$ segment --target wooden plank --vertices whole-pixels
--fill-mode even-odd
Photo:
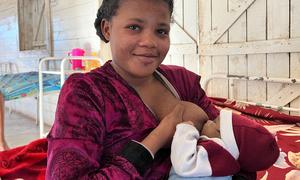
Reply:
[[[183,18],[184,24],[184,30],[191,36],[194,41],[194,42],[198,42],[194,40],[200,39],[199,38],[198,21],[199,16],[198,15],[198,0],[190,0],[186,1],[187,0],[183,1],[184,14]]]
[[[200,56],[199,64],[200,68],[201,81],[200,82],[202,87],[204,88],[204,84],[203,84],[206,80],[208,78],[212,75],[212,57],[210,56]],[[210,82],[205,90],[208,96],[213,96],[212,91],[213,88],[211,83]]]
[[[283,106],[287,105],[292,101],[298,97],[300,96],[300,85],[291,84],[282,89],[274,96],[269,99],[265,104],[275,105],[279,106]],[[299,108],[298,106],[297,108]]]
[[[259,40],[257,41],[255,40],[247,42],[227,43],[221,44],[207,45],[203,45],[199,47],[199,53],[202,55],[214,56],[215,55],[229,55],[250,54],[275,53],[297,52],[300,52],[300,37],[295,37],[297,38],[285,39],[281,39]]]
[[[46,32],[45,39],[47,46],[46,48],[48,51],[49,56],[54,56],[53,47],[53,35],[51,19],[52,19],[51,16],[52,16],[51,13],[50,0],[45,0],[45,21],[46,19],[45,26],[46,24],[45,29]]]
[[[184,16],[183,10],[183,6],[184,2],[183,1],[185,0],[175,0],[174,3],[174,9],[173,16],[175,21],[176,19],[176,21],[179,25],[179,26],[183,27],[183,14]]]
[[[196,54],[185,54],[184,57],[184,67],[189,70],[197,74],[199,74],[199,69],[200,71],[199,64],[199,56]]]
[[[291,29],[290,32],[291,38],[300,38],[300,15],[299,17],[300,11],[300,1],[298,0],[291,0],[290,5],[291,9],[290,10],[291,15],[291,20],[290,25]],[[290,76],[293,78],[300,78],[300,53],[291,53],[290,58],[290,70],[291,68]],[[290,106],[296,108],[300,108],[300,97],[298,97],[298,98],[291,102]],[[300,115],[300,112],[296,113],[292,113],[290,114],[296,115]]]
[[[171,57],[172,57],[171,62],[173,65],[176,65],[184,67],[184,55],[182,54],[172,54]]]
[[[233,25],[229,30],[229,42],[245,42],[246,40],[246,13],[244,13]],[[232,75],[247,75],[247,62],[246,55],[232,55],[230,56],[229,57],[229,74]],[[229,98],[233,99],[242,100],[247,100],[247,82],[245,81],[235,80],[230,83],[229,90]],[[237,0],[229,0],[229,6],[228,6],[230,11],[237,9],[239,4]]]
[[[172,44],[170,45],[169,54],[197,54],[198,48],[197,50],[197,46],[194,42],[193,44]]]
[[[247,11],[247,41],[254,42],[260,40],[265,40],[267,35],[266,34],[266,0],[257,0]],[[244,52],[248,54],[248,76],[266,76],[266,54],[249,54],[248,52]],[[247,94],[248,101],[255,102],[265,102],[267,94],[266,86],[266,82],[262,82],[248,81]],[[244,51],[247,48],[243,48]],[[273,47],[269,49],[273,49]]]
[[[199,34],[198,25],[198,17],[199,19],[198,12],[198,0],[191,0],[187,1],[183,1],[183,9],[184,13],[183,18],[183,24],[184,30],[189,36],[193,41],[196,46],[196,50],[194,53],[190,54],[185,53],[183,56],[184,60],[184,67],[193,72],[197,74],[199,74],[199,69],[200,71],[199,64],[199,58],[197,50],[198,49],[198,45],[197,40],[199,39],[198,34]]]
[[[23,27],[25,26],[23,21],[24,17],[24,1],[22,0],[17,1],[18,3],[18,17],[19,33],[19,46],[20,50],[25,49],[25,34],[24,29]]]
[[[33,37],[33,47],[35,47],[37,43],[38,44],[43,44],[44,47],[46,44],[46,33],[45,14],[45,7],[46,9],[45,2],[47,0],[42,0],[44,1],[36,1],[43,4],[42,5],[38,4],[37,5],[37,9],[38,9],[35,15],[37,18],[34,23],[34,28]],[[40,7],[41,6],[43,7]]]
[[[197,44],[197,43],[196,39],[191,36],[183,27],[179,26],[179,24],[175,22],[176,23],[173,23],[171,28],[170,35],[171,44],[193,44],[191,43]]]
[[[200,33],[198,43],[199,41],[199,47],[201,47],[203,42],[203,38],[202,36],[203,32],[207,32],[211,30],[212,15],[211,11],[212,7],[211,8],[212,3],[211,0],[199,0],[199,8],[198,6],[199,12],[199,29]],[[199,64],[199,72],[201,76],[201,80],[200,82],[203,88],[203,84],[201,83],[205,82],[205,79],[209,77],[212,73],[212,57],[210,56],[202,56],[200,53]],[[212,84],[208,84],[208,86],[205,90],[208,96],[212,96],[211,91],[212,93]]]
[[[227,14],[227,1],[212,0],[212,27],[219,27],[219,24],[222,23],[220,17],[221,17]],[[228,74],[228,56],[212,56],[212,74]],[[211,83],[212,87],[211,96],[215,97],[219,97],[228,98],[228,80],[224,80],[216,79],[214,81],[213,79]],[[228,41],[228,32],[226,32],[217,42],[218,44],[227,43]],[[205,38],[205,34],[203,34],[203,38]],[[205,39],[204,42],[206,42]]]
[[[211,96],[215,97],[219,97],[228,98],[229,92],[228,93],[229,87],[228,80],[217,79],[213,79],[211,83],[212,84],[211,95]],[[212,59],[212,74],[228,74],[228,56],[213,56]]]
[[[195,39],[187,33],[183,27],[180,27],[178,23],[174,22],[172,25],[170,33],[171,44],[169,52],[169,54],[197,54],[198,49],[197,47],[197,43]]]
[[[211,13],[212,6],[211,8],[212,3],[211,0],[199,0],[199,8],[198,6],[199,12],[199,32],[200,30],[199,41],[198,39],[200,50],[203,43],[204,45],[205,41],[205,37],[202,36],[207,32],[211,31],[211,26],[212,18]]]
[[[218,22],[212,26],[212,31],[208,32],[206,32],[201,36],[206,38],[202,41],[206,44],[213,44],[230,28],[234,23],[248,8],[250,6],[256,1],[254,0],[235,0],[234,6],[236,7],[228,12],[222,13],[219,13],[219,16],[215,19],[218,19]],[[213,4],[220,3],[221,3],[220,6],[224,3],[223,1],[219,1],[213,0]],[[218,9],[213,9],[213,11],[218,11]],[[224,6],[224,8],[226,7],[228,6]],[[222,9],[220,9],[221,11],[222,12]]]
[[[289,39],[289,0],[267,0],[267,14],[268,18],[267,27],[267,33],[268,31],[267,38],[270,39]],[[267,54],[267,77],[278,77],[285,78],[283,77],[289,78],[289,53],[278,53],[274,54]],[[267,83],[267,100],[271,99],[274,96],[282,89],[286,86],[285,85],[276,83],[277,84],[271,83]]]

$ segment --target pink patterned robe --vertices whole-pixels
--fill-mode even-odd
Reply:
[[[61,91],[59,98],[54,125],[51,130],[48,137],[48,162],[47,166],[46,179],[167,179],[171,165],[169,148],[158,151],[153,162],[143,176],[137,170],[128,160],[120,155],[125,145],[131,140],[141,141],[160,123],[143,102],[135,90],[123,79],[114,70],[109,61],[105,65],[89,73],[83,74],[75,74],[68,78]],[[157,70],[162,77],[167,79],[166,84],[171,84],[178,94],[181,100],[189,101],[199,105],[208,115],[211,120],[217,117],[219,112],[212,104],[199,84],[200,80],[199,76],[181,67],[161,65]]]

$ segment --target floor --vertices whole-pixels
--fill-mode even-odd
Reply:
[[[30,119],[25,117],[13,111],[10,115],[6,109],[5,120],[5,136],[9,147],[12,148],[19,146],[28,144],[30,142],[39,138],[39,126],[37,126],[34,119]],[[51,128],[47,125],[44,129],[48,130]]]

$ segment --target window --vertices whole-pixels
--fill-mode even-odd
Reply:
[[[19,43],[20,51],[37,50],[47,50],[49,46],[50,25],[49,0],[18,0],[18,8],[19,30]]]

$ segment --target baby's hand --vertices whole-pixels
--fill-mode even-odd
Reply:
[[[213,121],[209,120],[203,125],[203,127],[201,133],[201,135],[204,135],[210,138],[220,138],[221,136],[220,137],[220,132],[218,124]]]

